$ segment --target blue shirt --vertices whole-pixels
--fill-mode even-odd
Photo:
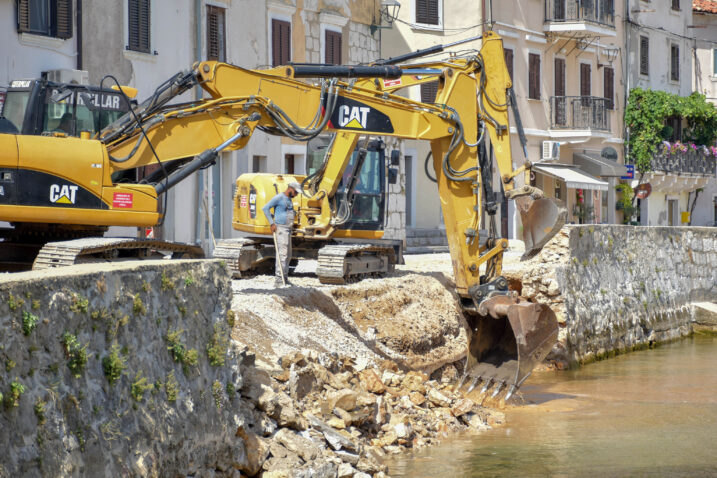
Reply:
[[[279,193],[270,200],[262,209],[270,224],[291,225],[291,224],[287,224],[287,215],[291,214],[291,220],[293,224],[294,213],[292,200],[285,193]],[[271,209],[274,208],[274,213],[272,219]]]

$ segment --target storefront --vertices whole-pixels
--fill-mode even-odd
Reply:
[[[608,182],[599,179],[583,171],[575,165],[557,164],[535,164],[533,168],[535,175],[534,184],[543,190],[547,196],[562,200],[566,205],[568,212],[568,223],[578,224],[607,222],[603,205],[603,197],[606,197],[609,186]]]

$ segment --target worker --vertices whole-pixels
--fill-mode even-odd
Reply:
[[[59,132],[64,133],[68,135],[72,135],[72,114],[66,111],[62,116],[58,126],[53,132]]]
[[[270,225],[271,232],[275,235],[276,243],[275,286],[290,285],[288,281],[288,270],[291,257],[291,236],[294,219],[294,212],[292,199],[302,192],[300,184],[296,182],[291,182],[285,191],[276,195],[263,207],[263,211]],[[271,211],[272,207],[274,211],[272,215]]]

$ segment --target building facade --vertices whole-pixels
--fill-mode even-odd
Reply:
[[[208,59],[228,62],[248,68],[266,68],[291,62],[360,64],[369,62],[380,57],[379,6],[372,0],[99,0],[58,0],[71,24],[58,31],[56,19],[38,7],[42,2],[1,0],[0,16],[6,24],[2,34],[2,57],[0,61],[0,87],[7,86],[12,79],[39,77],[48,70],[86,70],[88,83],[97,84],[110,74],[120,83],[137,88],[139,101],[150,96],[157,86],[178,72],[189,69],[194,62]],[[209,252],[214,239],[237,236],[231,225],[235,179],[244,172],[259,172],[303,174],[307,172],[307,145],[256,131],[245,149],[222,154],[216,165],[191,176],[170,191],[164,225],[154,232],[156,237],[183,242],[201,242]],[[403,183],[390,185],[387,237],[400,238],[405,236],[402,209]],[[204,93],[198,88],[176,99],[182,102],[200,98]],[[110,235],[132,235],[137,232],[131,228],[111,228]],[[20,18],[28,8],[30,16],[28,23],[34,30],[22,27]],[[104,85],[114,84],[108,77]]]

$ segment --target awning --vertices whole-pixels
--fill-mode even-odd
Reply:
[[[596,154],[582,153],[574,153],[573,158],[573,163],[579,166],[588,173],[594,176],[605,177],[622,177],[627,176],[627,168],[623,165],[615,161],[601,157]]]
[[[584,189],[608,191],[608,183],[600,180],[581,171],[576,167],[568,165],[552,165],[536,164],[532,167],[537,171],[565,182],[568,188],[577,189]]]

